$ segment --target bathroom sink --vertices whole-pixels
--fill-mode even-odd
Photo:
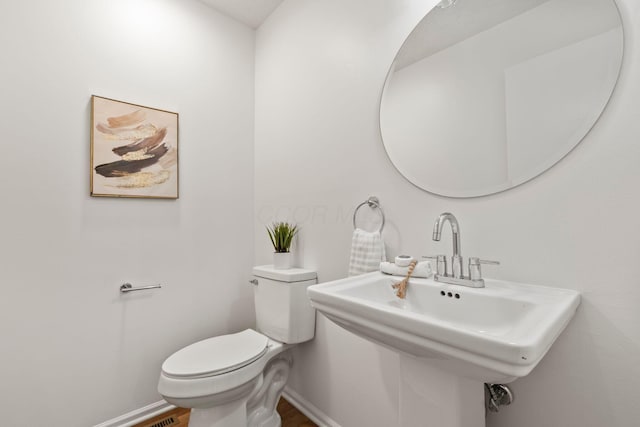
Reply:
[[[340,326],[364,338],[415,357],[427,359],[436,366],[453,372],[457,375],[485,382],[506,383],[529,374],[546,353],[572,318],[580,302],[580,293],[570,290],[486,279],[484,288],[471,288],[437,282],[431,279],[410,279],[405,300],[397,298],[391,285],[400,281],[400,277],[375,272],[308,287],[308,294],[314,307]]]

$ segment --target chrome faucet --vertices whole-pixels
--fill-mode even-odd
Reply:
[[[469,258],[469,262],[468,277],[464,276],[462,271],[463,267],[463,259],[461,254],[460,233],[460,226],[455,216],[452,213],[444,212],[437,218],[433,228],[433,233],[432,237],[434,241],[440,241],[442,229],[445,222],[449,222],[452,230],[453,242],[453,249],[451,275],[448,275],[446,259],[445,255],[440,255],[426,258],[437,258],[437,273],[434,277],[435,281],[452,284],[478,288],[484,287],[480,266],[482,264],[499,264],[499,262],[482,260],[476,257]]]
[[[440,215],[436,220],[433,230],[433,241],[440,241],[442,229],[446,221],[449,221],[452,230],[453,242],[452,269],[452,277],[457,278],[462,278],[462,262],[460,238],[460,229],[459,224],[455,216],[452,213],[446,212]]]

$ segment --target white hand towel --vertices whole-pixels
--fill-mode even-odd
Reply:
[[[399,276],[406,276],[408,271],[408,267],[402,267],[398,266],[394,263],[390,262],[380,262],[379,267],[381,272],[387,274]],[[415,267],[411,277],[419,277],[426,278],[430,277],[433,273],[430,261],[422,261],[417,263],[416,267]]]
[[[386,260],[385,248],[381,235],[379,231],[371,232],[356,228],[353,233],[349,269],[349,276],[352,276],[375,271],[379,269],[380,262]]]

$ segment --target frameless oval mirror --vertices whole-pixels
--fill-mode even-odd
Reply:
[[[383,142],[389,158],[402,175],[415,185],[429,192],[452,197],[474,197],[500,192],[528,181],[551,167],[572,150],[586,135],[602,113],[615,87],[622,62],[623,36],[621,20],[614,0],[444,0],[424,17],[402,46],[387,77],[380,104],[380,124]]]

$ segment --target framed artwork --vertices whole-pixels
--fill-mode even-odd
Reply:
[[[178,199],[178,114],[171,112],[92,95],[91,127],[91,196],[155,198]]]

